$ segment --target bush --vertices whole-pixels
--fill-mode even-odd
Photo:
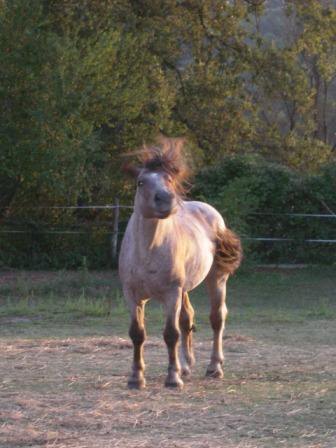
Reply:
[[[336,208],[336,164],[327,165],[317,174],[308,176],[302,175],[281,165],[268,162],[258,157],[246,157],[236,156],[223,159],[222,164],[202,170],[196,178],[194,194],[198,199],[210,202],[222,213],[228,225],[240,234],[244,241],[245,251],[248,258],[253,258],[260,262],[295,263],[314,263],[319,262],[331,264],[336,262],[336,253],[332,244],[308,243],[304,240],[315,239],[336,239],[335,220],[312,217],[289,216],[286,214],[331,214]],[[288,241],[256,242],[249,239],[257,237],[289,239]]]

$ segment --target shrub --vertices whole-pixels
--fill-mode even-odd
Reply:
[[[196,178],[194,193],[198,199],[209,201],[222,213],[228,225],[238,232],[244,240],[245,252],[249,258],[254,258],[261,262],[279,262],[334,263],[336,259],[334,247],[330,244],[306,243],[310,239],[336,239],[335,224],[334,219],[324,219],[313,217],[287,216],[294,213],[313,214],[331,214],[336,208],[336,164],[331,164],[324,167],[318,174],[305,176],[283,166],[268,162],[258,157],[245,157],[237,156],[223,159],[222,164],[202,170]],[[289,239],[284,241],[270,242],[252,242],[249,238],[256,237]]]

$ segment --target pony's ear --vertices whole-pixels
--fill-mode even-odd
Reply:
[[[138,167],[128,163],[125,163],[122,167],[122,171],[129,176],[134,177],[132,178],[137,178],[141,170],[142,169]]]

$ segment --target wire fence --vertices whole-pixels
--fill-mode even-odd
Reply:
[[[114,227],[113,233],[118,232],[118,234],[123,233],[119,231],[119,210],[122,209],[133,210],[134,206],[115,203],[117,204],[97,205],[73,206],[43,206],[25,207],[25,209],[30,210],[57,209],[62,210],[114,210],[113,228]],[[49,230],[43,229],[30,228],[28,229],[12,229],[0,230],[0,233],[9,234],[39,233],[48,234],[86,234],[88,231],[76,230],[61,230],[53,229]],[[336,214],[306,213],[282,213],[260,212],[254,212],[250,215],[261,216],[283,216],[295,218],[308,218],[331,219],[336,219]],[[263,236],[261,237],[244,237],[243,239],[251,241],[263,241],[278,242],[295,241],[295,238],[276,238]],[[312,243],[325,243],[332,244],[336,243],[336,239],[304,239],[299,242]],[[93,227],[101,225],[101,223],[93,223],[88,227]],[[111,223],[105,222],[105,226],[112,223],[112,220]],[[107,233],[111,233],[108,229]],[[118,217],[116,220],[116,214]]]
[[[10,221],[0,224],[0,237],[3,244],[7,236],[7,251],[11,243],[17,246],[20,252],[27,250],[31,252],[30,257],[40,257],[47,253],[50,260],[54,260],[55,253],[57,257],[62,248],[55,252],[55,248],[63,246],[68,249],[68,253],[78,254],[87,253],[85,248],[96,247],[97,235],[100,235],[100,252],[106,250],[106,260],[113,265],[117,266],[118,254],[121,240],[125,231],[127,221],[134,207],[128,204],[120,204],[117,198],[113,204],[87,205],[29,206],[20,208],[24,211],[22,220]],[[283,253],[289,254],[288,259],[292,259],[294,254],[298,254],[299,262],[303,257],[309,258],[308,253],[316,255],[321,252],[326,259],[334,251],[332,247],[336,242],[333,226],[330,220],[336,219],[336,214],[286,212],[282,213],[262,212],[255,212],[248,215],[253,219],[272,217],[287,220],[318,220],[325,221],[326,227],[321,228],[321,238],[316,231],[313,237],[309,237],[304,230],[300,233],[285,232],[278,235],[279,231],[272,227],[263,226],[258,230],[258,224],[255,228],[256,235],[242,235],[241,239],[248,245],[254,243],[253,247],[261,254],[275,254],[272,259],[280,258]],[[33,217],[35,210],[76,210],[80,211],[91,210],[110,212],[95,220],[85,214],[79,214],[74,223],[65,222],[61,220],[59,225],[40,221]],[[3,247],[3,254],[7,260],[5,247]],[[29,222],[30,209],[32,218]],[[308,256],[302,255],[302,250]],[[77,248],[83,246],[83,250]],[[67,237],[71,238],[68,243]],[[19,239],[15,240],[17,234]]]

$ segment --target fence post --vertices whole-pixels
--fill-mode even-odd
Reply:
[[[113,230],[111,238],[111,251],[112,267],[116,267],[118,263],[118,244],[119,222],[119,199],[117,196],[115,199],[115,205],[113,217]]]

